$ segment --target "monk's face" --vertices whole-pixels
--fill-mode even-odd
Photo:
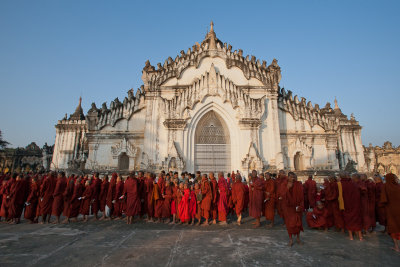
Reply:
[[[251,176],[253,179],[257,177],[257,171],[253,170],[251,174]]]
[[[291,184],[292,183],[295,181],[295,177],[293,175],[289,175],[288,180]]]
[[[185,183],[184,185],[184,189],[188,189],[188,184]]]
[[[184,185],[182,184],[183,183],[179,184],[179,188],[181,189],[184,189]]]
[[[324,205],[323,207],[323,204],[319,204],[318,206],[317,204],[317,208],[320,210],[323,209]]]

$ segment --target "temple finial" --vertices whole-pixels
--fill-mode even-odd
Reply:
[[[79,101],[79,105],[77,106],[81,107],[82,97],[80,95]]]
[[[211,32],[215,31],[213,29],[214,24],[212,20],[211,19],[210,28],[210,32]]]
[[[335,105],[334,109],[336,110],[339,109],[338,104],[336,97],[335,95],[335,100],[334,101]]]

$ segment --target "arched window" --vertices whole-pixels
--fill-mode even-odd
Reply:
[[[121,153],[118,159],[118,168],[121,170],[128,170],[129,168],[129,158],[125,152],[123,153]]]

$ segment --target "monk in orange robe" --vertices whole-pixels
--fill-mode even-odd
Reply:
[[[256,223],[253,223],[255,228],[260,226],[260,217],[261,217],[264,198],[264,181],[260,179],[257,175],[257,171],[253,170],[251,174],[250,193],[249,214],[252,217],[256,219]]]
[[[328,214],[328,210],[324,206],[322,202],[317,200],[316,204],[316,208],[315,206],[312,211],[306,213],[306,220],[309,227],[311,228],[324,229],[326,233],[328,229],[327,221],[326,219]]]
[[[296,240],[298,244],[302,244],[300,237],[300,231],[303,231],[302,220],[302,214],[304,210],[304,198],[303,187],[301,182],[297,181],[297,176],[294,172],[289,172],[285,195],[284,193],[283,198],[283,204],[284,218],[290,241],[288,245],[291,246],[293,245],[293,240],[292,236],[296,234]]]
[[[363,240],[361,232],[362,227],[361,206],[361,202],[360,189],[358,185],[354,182],[352,180],[346,172],[340,172],[340,181],[342,186],[344,206],[343,216],[345,227],[348,231],[350,240],[353,240],[353,232],[357,233],[360,240]]]
[[[206,174],[202,174],[201,188],[202,198],[200,206],[201,206],[201,215],[205,220],[203,226],[208,226],[209,224],[210,213],[212,202],[212,198],[213,196],[211,187]]]
[[[47,177],[45,177],[41,185],[39,204],[40,208],[40,213],[42,216],[42,220],[41,224],[50,222],[50,216],[52,211],[53,195],[54,190],[56,185],[55,173],[51,172]]]
[[[201,221],[201,206],[200,206],[202,199],[202,194],[199,183],[197,181],[199,180],[196,180],[194,187],[194,195],[196,203],[195,209],[196,209],[195,215],[195,219],[197,219],[197,221],[196,225],[200,225]]]
[[[152,175],[150,173],[146,173],[146,178],[144,183],[145,191],[145,197],[144,201],[147,215],[147,222],[153,222],[154,212],[154,208],[153,189],[153,183],[154,183]]]
[[[396,251],[396,252],[400,252],[399,244],[400,236],[400,204],[399,206],[400,200],[400,182],[397,176],[391,173],[390,173],[385,176],[386,178],[386,183],[382,189],[380,202],[386,208],[387,228],[388,234],[391,236],[394,243],[394,247],[392,249]]]
[[[246,192],[245,186],[242,182],[242,178],[240,174],[236,174],[235,177],[235,182],[232,186],[232,200],[235,208],[235,212],[237,216],[237,224],[241,226],[242,214],[244,208],[245,198],[245,190]]]
[[[140,215],[140,210],[141,206],[139,192],[139,183],[137,179],[134,174],[135,173],[130,173],[124,184],[124,189],[122,195],[126,200],[127,206],[126,208],[127,224],[132,224],[134,216],[139,215]]]
[[[274,225],[275,209],[275,186],[276,188],[275,181],[271,178],[271,174],[267,172],[265,175],[265,184],[264,182],[265,187],[264,192],[265,192],[264,201],[264,213],[266,220],[270,220],[270,224],[268,224],[268,227],[272,227]]]
[[[211,209],[211,213],[213,220],[213,224],[216,224],[217,222],[218,204],[218,197],[219,199],[218,190],[218,184],[213,172],[211,172],[210,174],[209,172],[211,191],[212,189],[212,198]]]
[[[55,223],[60,223],[60,217],[63,210],[64,201],[63,194],[67,185],[67,180],[64,172],[60,172],[57,177],[56,184],[53,194],[52,213],[53,216],[56,216],[56,220]]]

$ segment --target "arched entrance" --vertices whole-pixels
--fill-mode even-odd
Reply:
[[[129,168],[129,159],[128,155],[124,152],[122,153],[121,153],[118,159],[118,166],[119,170],[128,170]]]
[[[297,152],[294,156],[294,167],[295,171],[298,171],[303,170],[303,157],[300,152]]]
[[[230,137],[228,129],[225,122],[218,114],[213,111],[209,111],[201,118],[196,128],[195,137],[195,171],[201,171],[202,173],[217,172],[222,172],[227,173],[231,171],[231,154]]]

